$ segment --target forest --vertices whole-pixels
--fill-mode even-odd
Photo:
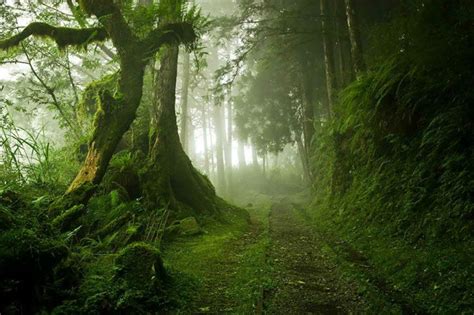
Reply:
[[[0,0],[0,314],[474,314],[474,0]]]

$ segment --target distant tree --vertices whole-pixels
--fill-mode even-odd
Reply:
[[[361,38],[357,14],[354,4],[353,0],[345,0],[346,12],[347,22],[349,33],[350,40],[351,44],[351,52],[354,72],[355,72],[357,77],[365,70],[365,64],[362,52]]]

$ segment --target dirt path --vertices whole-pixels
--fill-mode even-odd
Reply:
[[[193,292],[190,300],[180,312],[184,314],[386,314],[423,314],[423,312],[413,311],[412,307],[379,276],[362,254],[354,250],[347,244],[330,235],[326,235],[317,230],[305,210],[291,203],[290,199],[282,199],[263,209],[257,207],[250,210],[250,222],[242,219],[228,218],[228,223],[217,225],[204,234],[196,238],[183,239],[175,242],[166,251],[166,261],[178,271],[199,281]]]
[[[363,303],[357,293],[357,286],[343,279],[336,270],[336,266],[328,258],[324,251],[325,243],[319,236],[312,232],[312,228],[299,219],[295,209],[287,202],[283,201],[273,205],[269,218],[271,243],[268,253],[268,261],[274,268],[273,274],[274,284],[273,289],[264,294],[263,302],[266,313],[271,314],[340,314],[357,313],[364,308]]]

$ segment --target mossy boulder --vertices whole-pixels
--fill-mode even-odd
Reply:
[[[114,278],[118,280],[123,280],[127,289],[148,291],[150,288],[159,287],[166,277],[166,273],[163,264],[160,253],[158,249],[146,243],[141,242],[137,242],[129,245],[122,250],[115,259],[115,273]]]
[[[165,233],[165,237],[168,239],[178,236],[191,236],[201,234],[203,231],[197,221],[194,217],[188,217],[181,220],[177,220],[166,229]]]
[[[202,230],[196,219],[193,217],[187,217],[187,218],[180,220],[179,224],[180,232],[183,235],[194,235],[202,233]]]

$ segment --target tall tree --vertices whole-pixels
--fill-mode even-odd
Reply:
[[[246,166],[245,151],[245,149],[244,144],[240,139],[238,142],[238,151],[239,169],[243,170]]]
[[[330,22],[328,3],[327,0],[320,0],[321,22],[321,27],[323,38],[324,59],[326,82],[326,86],[328,102],[328,106],[327,111],[329,116],[331,116],[333,111],[336,85],[336,81],[334,61],[334,48],[333,44],[334,42],[331,34],[333,34],[332,30],[329,28]]]
[[[209,177],[210,173],[210,158],[209,154],[208,133],[208,124],[207,119],[208,121],[207,112],[207,103],[204,103],[201,109],[201,118],[203,135],[204,165],[204,170],[205,172]]]
[[[353,66],[353,70],[358,77],[366,68],[363,55],[360,35],[360,31],[356,11],[353,0],[345,0],[347,22],[351,47],[351,51]]]
[[[155,86],[156,96],[154,106],[154,123],[151,127],[152,143],[153,143],[147,168],[144,178],[144,189],[145,199],[150,206],[163,206],[170,204],[175,208],[180,208],[182,204],[193,209],[198,212],[212,212],[216,210],[216,196],[212,184],[194,168],[190,160],[184,151],[179,138],[176,114],[176,89],[178,58],[178,45],[174,44],[162,48],[161,55],[161,63]],[[182,12],[183,0],[161,0],[161,5],[168,9],[164,23],[171,23],[181,18],[178,14]]]
[[[226,192],[227,187],[226,184],[224,157],[224,142],[225,138],[224,119],[224,110],[223,106],[219,106],[215,105],[214,108],[214,116],[213,114],[215,129],[215,134],[216,144],[215,148],[216,154],[217,178],[217,188],[222,192]]]
[[[226,168],[227,186],[230,190],[232,186],[232,151],[233,131],[233,127],[232,100],[229,95],[226,105],[227,119],[227,131],[226,135],[227,135],[225,148],[226,162]]]
[[[111,0],[82,0],[78,2],[86,14],[96,17],[102,26],[98,27],[77,29],[61,27],[55,27],[45,23],[33,22],[22,31],[16,35],[0,42],[0,49],[7,49],[18,45],[25,39],[31,36],[37,36],[48,37],[54,40],[60,48],[71,46],[83,46],[95,41],[103,41],[110,38],[117,51],[120,67],[120,71],[116,91],[104,90],[98,91],[98,110],[95,117],[92,135],[89,141],[88,150],[85,160],[78,174],[69,187],[63,200],[68,205],[87,202],[95,188],[101,181],[106,171],[109,162],[119,142],[133,121],[142,97],[143,80],[145,68],[148,62],[164,44],[195,41],[196,36],[190,23],[174,23],[162,24],[148,32],[143,38],[139,37],[123,15],[122,9]],[[154,25],[152,20],[149,25]]]

